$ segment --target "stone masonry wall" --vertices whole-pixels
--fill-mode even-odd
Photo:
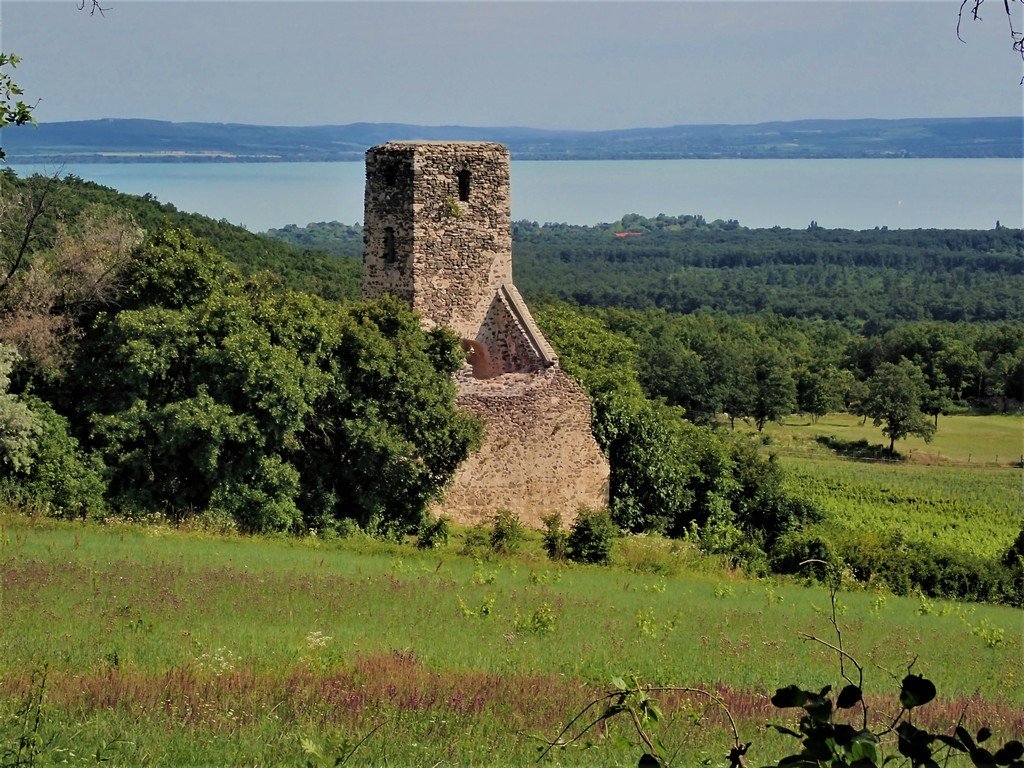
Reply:
[[[502,285],[492,302],[482,324],[478,330],[475,340],[487,347],[491,364],[488,377],[507,373],[544,371],[547,367],[557,364],[557,357],[533,322],[523,301],[513,286]]]
[[[411,303],[413,298],[414,235],[413,228],[413,156],[410,150],[398,150],[386,145],[369,152],[366,159],[366,183],[364,197],[364,231],[363,296],[369,298],[393,295]]]
[[[391,142],[368,150],[366,161],[364,295],[369,298],[390,294],[406,300],[428,326],[443,325],[460,335],[472,360],[457,377],[458,405],[482,418],[486,426],[483,446],[460,467],[438,510],[464,523],[474,523],[508,507],[526,524],[540,527],[542,516],[556,511],[571,519],[580,505],[600,507],[607,503],[609,467],[590,431],[590,402],[585,392],[565,375],[512,282],[508,149],[499,144],[480,142]]]
[[[368,151],[365,199],[366,244],[363,294],[370,297],[388,293],[409,299],[414,310],[433,323],[446,326],[465,338],[474,338],[501,283],[512,283],[508,151],[503,145],[484,142],[390,142]],[[468,173],[468,194],[461,200],[459,174]],[[394,258],[387,257],[389,226],[394,232]]]
[[[444,501],[436,509],[470,525],[486,519],[502,508],[511,509],[526,526],[540,528],[542,516],[556,512],[567,522],[572,520],[581,505],[602,509],[607,503],[609,469],[606,461],[595,443],[590,427],[591,404],[586,393],[557,366],[542,373],[507,375],[485,380],[474,379],[468,370],[459,376],[458,404],[485,420],[484,446],[460,466]]]

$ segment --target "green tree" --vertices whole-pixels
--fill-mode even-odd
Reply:
[[[25,506],[46,509],[50,514],[70,518],[98,517],[106,513],[104,467],[98,455],[85,453],[76,439],[70,434],[68,421],[46,403],[34,397],[26,397],[25,401],[40,427],[29,454],[32,463],[23,471],[0,479],[0,495]]]
[[[10,126],[19,126],[33,122],[32,113],[34,106],[22,101],[19,97],[23,95],[23,91],[14,81],[10,70],[14,69],[22,61],[18,55],[0,52],[0,129]],[[0,147],[0,161],[6,157],[2,147]]]
[[[752,372],[751,379],[753,387],[747,415],[754,417],[758,431],[762,431],[767,422],[776,421],[793,412],[797,403],[797,393],[790,360],[786,355],[779,350],[769,347],[763,347],[755,352],[752,364]]]
[[[162,509],[179,516],[213,507],[231,514],[245,531],[286,531],[309,527],[328,532],[346,518],[378,532],[403,532],[415,527],[479,437],[479,424],[456,409],[452,373],[461,361],[455,339],[444,332],[423,333],[414,314],[394,301],[343,306],[286,290],[262,279],[244,280],[206,245],[186,232],[172,231],[153,236],[125,271],[119,311],[99,314],[79,355],[75,378],[91,385],[78,394],[91,414],[87,432],[110,466],[110,493],[120,506],[141,510]]]
[[[1005,353],[997,355],[986,371],[987,393],[1000,399],[1002,404],[1002,410],[1007,411],[1009,399],[1024,400],[1024,345],[1014,353]]]
[[[934,363],[935,367],[942,372],[946,380],[950,395],[954,400],[959,401],[963,399],[965,395],[974,385],[981,373],[981,361],[977,350],[967,340],[959,339],[952,339],[944,348],[937,352]]]
[[[613,518],[619,526],[632,532],[664,531],[692,505],[692,497],[686,488],[687,461],[676,453],[667,428],[667,424],[654,405],[641,396],[613,393],[595,400],[594,429],[595,437],[608,458],[610,467],[609,494]]]
[[[849,383],[848,378],[835,368],[831,366],[822,370],[813,371],[804,369],[799,376],[798,389],[798,404],[801,411],[810,414],[812,421],[817,422],[820,417],[844,407],[844,393]]]
[[[770,551],[782,536],[795,532],[804,525],[819,520],[822,513],[810,504],[789,496],[783,488],[783,471],[774,454],[767,457],[762,456],[756,444],[751,439],[733,439],[729,444],[734,490],[729,496],[735,525],[766,551]]]
[[[581,507],[566,539],[567,556],[572,561],[594,564],[606,564],[610,562],[615,538],[619,535],[619,529],[612,520],[607,510],[592,510]]]
[[[0,344],[0,470],[3,474],[24,472],[32,465],[34,448],[41,429],[38,419],[24,402],[18,396],[8,393],[11,371],[18,358],[17,350],[9,346]]]
[[[313,404],[313,411],[301,435],[296,460],[304,481],[305,508],[318,527],[328,529],[340,519],[354,519],[368,529],[384,533],[400,533],[417,528],[428,505],[439,498],[458,466],[481,440],[481,426],[473,417],[456,408],[453,374],[465,361],[455,336],[442,328],[424,333],[416,316],[398,300],[355,303],[341,309],[320,301],[330,316],[325,321],[334,339],[323,347],[320,367],[328,376],[326,390]]]
[[[625,334],[612,331],[600,319],[586,314],[565,304],[542,304],[536,308],[535,317],[558,351],[563,368],[585,388],[593,398],[614,392],[640,396],[642,391],[638,375],[639,361],[639,346]]]
[[[921,370],[908,360],[903,359],[898,363],[881,363],[874,374],[867,382],[868,394],[863,406],[863,413],[872,419],[875,426],[881,426],[883,433],[890,439],[889,452],[893,456],[895,443],[911,434],[918,435],[930,442],[936,428],[926,417],[921,408],[922,400],[928,392],[927,382]]]

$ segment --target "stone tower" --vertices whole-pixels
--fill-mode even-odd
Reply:
[[[440,508],[461,522],[476,522],[505,507],[515,512],[523,522],[539,526],[541,516],[557,511],[570,518],[581,504],[597,508],[606,504],[609,468],[590,431],[590,402],[582,388],[566,376],[512,281],[509,152],[496,142],[391,142],[369,149],[366,157],[363,292],[368,299],[390,293],[407,301],[428,326],[447,326],[461,337],[468,362],[457,376],[458,404],[485,421],[484,445],[461,466]]]

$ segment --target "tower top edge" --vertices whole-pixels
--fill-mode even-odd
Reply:
[[[497,142],[479,141],[412,140],[387,141],[388,142],[374,146],[367,150],[367,154],[388,150],[408,152],[415,152],[420,149],[427,151],[435,151],[439,149],[466,150],[482,150],[508,153],[507,147],[503,144]]]

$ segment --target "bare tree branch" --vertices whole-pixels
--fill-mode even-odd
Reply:
[[[19,246],[13,258],[3,281],[0,285],[0,293],[7,289],[13,277],[23,263],[29,247],[34,238],[34,230],[38,221],[48,210],[48,198],[54,186],[58,180],[58,173],[49,177],[42,188],[33,190],[26,214],[26,221]]]
[[[1002,0],[1003,8],[1006,18],[1011,41],[1011,49],[1019,55],[1024,64],[1024,33],[1018,31],[1014,24],[1013,14],[1014,4],[1023,0]],[[981,21],[980,10],[986,0],[962,0],[959,9],[956,28],[956,36],[962,42],[966,42],[960,33],[965,10],[970,16],[972,21]],[[1020,83],[1024,86],[1024,76]]]
[[[104,16],[106,11],[110,10],[110,7],[102,7],[99,0],[90,0],[87,4],[86,0],[79,0],[78,7],[78,11],[84,11],[88,4],[89,9],[89,15],[92,16],[98,12],[101,16]]]

